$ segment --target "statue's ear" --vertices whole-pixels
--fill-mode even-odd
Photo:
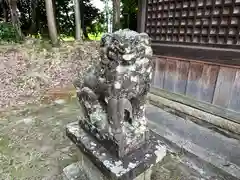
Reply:
[[[109,33],[105,33],[102,37],[100,42],[100,46],[104,46],[109,42],[111,41],[112,37],[113,36]]]
[[[141,33],[139,34],[140,38],[140,41],[144,42],[143,41],[148,45],[151,44],[151,38],[149,37],[147,33]]]

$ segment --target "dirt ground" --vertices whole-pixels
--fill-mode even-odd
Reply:
[[[50,104],[36,105],[27,105],[24,109],[2,113],[0,123],[0,162],[1,166],[0,171],[0,180],[61,180],[61,175],[63,168],[73,163],[78,161],[77,150],[76,148],[65,135],[65,125],[71,122],[76,121],[77,117],[81,115],[77,101],[74,99],[71,101],[67,101],[63,99],[59,99]],[[159,166],[155,168],[152,178],[154,180],[185,180],[201,179],[199,175],[191,171],[185,167],[178,161],[178,157],[169,154]]]
[[[72,103],[61,105],[54,105],[43,107],[36,111],[37,107],[32,107],[30,106],[26,107],[24,111],[6,117],[2,117],[0,122],[1,126],[0,135],[0,162],[1,166],[0,171],[0,180],[6,180],[18,179],[20,180],[47,179],[51,180],[60,179],[59,175],[64,167],[73,162],[76,161],[76,149],[67,138],[65,135],[65,125],[77,119],[78,113],[76,104]]]

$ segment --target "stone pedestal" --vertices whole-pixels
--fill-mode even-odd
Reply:
[[[63,180],[111,180],[103,174],[87,157],[80,152],[81,156],[82,156],[82,160],[79,161],[68,166],[63,169]],[[136,180],[150,180],[152,172],[152,168],[150,168],[135,178],[133,179]]]
[[[67,126],[67,136],[78,146],[80,150],[79,155],[80,158],[78,162],[69,166],[64,169],[64,175],[67,180],[150,180],[151,174],[151,168],[159,162],[165,157],[166,153],[166,147],[160,142],[155,134],[151,130],[150,133],[149,140],[147,140],[145,144],[133,152],[121,158],[114,156],[106,149],[92,136],[80,127],[78,122],[74,122]]]
[[[93,180],[134,180],[150,180],[151,172],[151,167],[161,161],[166,154],[166,149],[158,139],[156,135],[147,128],[147,120],[145,116],[145,106],[147,94],[149,90],[152,77],[153,68],[151,43],[148,35],[144,33],[140,33],[126,29],[117,31],[113,33],[103,35],[100,45],[100,61],[89,68],[84,76],[83,83],[75,83],[78,98],[83,111],[84,118],[77,122],[68,125],[67,130],[67,135],[79,148],[81,152],[81,159],[79,163],[74,166],[80,176],[79,178]],[[65,171],[66,176],[71,178],[72,171],[67,170],[70,166]]]

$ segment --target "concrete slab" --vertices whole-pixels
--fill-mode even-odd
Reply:
[[[240,143],[238,140],[229,138],[225,136],[211,130],[198,125],[190,121],[185,120],[181,118],[166,112],[152,105],[147,105],[147,116],[149,120],[149,124],[150,128],[156,132],[164,139],[171,144],[183,149],[187,152],[197,157],[205,162],[209,163],[223,172],[230,179],[240,179]]]

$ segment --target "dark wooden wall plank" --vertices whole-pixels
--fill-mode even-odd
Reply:
[[[233,85],[235,78],[236,73],[236,69],[234,68],[221,67],[219,72],[214,95],[213,104],[216,105],[226,108],[228,108],[229,103],[233,86]]]
[[[156,88],[160,89],[164,89],[168,91],[168,92],[172,92],[185,95],[186,97],[190,97],[203,102],[211,103],[220,107],[235,111],[240,113],[240,69],[235,67],[227,67],[219,65],[209,64],[198,62],[191,62],[191,60],[183,60],[171,58],[155,57],[155,68],[152,85]]]
[[[198,100],[203,101],[210,103],[212,103],[213,98],[216,84],[217,79],[219,70],[219,66],[211,65],[209,65],[205,64],[203,68],[203,74],[202,72],[201,82],[200,95]]]
[[[206,47],[200,46],[202,47],[194,46],[187,46],[172,44],[156,43],[152,43],[152,45],[153,51],[155,55],[164,56],[175,57],[187,59],[192,59],[201,61],[206,62],[218,63],[220,64],[231,65],[240,66],[240,51],[238,50],[232,50],[225,48],[212,48]]]
[[[175,91],[176,93],[185,94],[186,90],[187,83],[188,79],[189,65],[190,63],[186,61],[177,61],[176,59],[177,63],[177,78],[175,86]]]
[[[188,81],[186,91],[186,95],[196,99],[199,99],[200,95],[200,87],[201,89],[200,81],[202,76],[203,68],[203,64],[199,63],[190,63],[189,73],[188,77]]]
[[[155,61],[155,70],[154,77],[153,86],[159,88],[163,88],[164,82],[165,73],[166,59],[162,58],[156,58]]]
[[[229,106],[230,109],[235,111],[240,112],[240,69],[237,70],[237,71],[235,80],[233,85],[232,94]],[[240,117],[239,118],[240,120]]]
[[[175,84],[177,79],[177,75],[176,71],[177,67],[177,61],[168,59],[167,58],[166,63],[165,75],[164,84],[164,89],[168,90],[170,92],[175,92]]]

